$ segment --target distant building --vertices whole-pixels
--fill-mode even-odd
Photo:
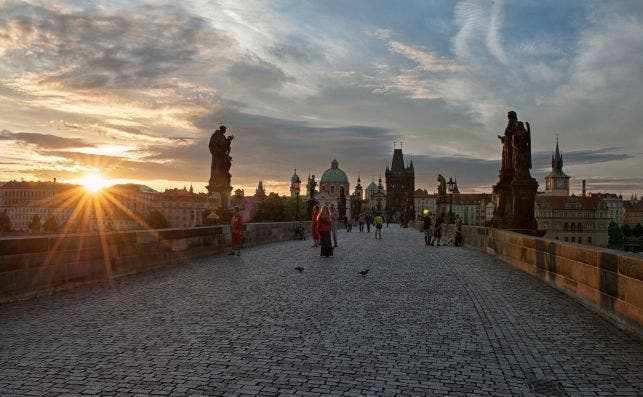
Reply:
[[[602,246],[607,246],[608,240],[608,228],[610,221],[607,205],[597,197],[585,196],[551,196],[541,195],[536,197],[536,206],[535,215],[538,222],[538,228],[546,231],[545,237],[575,243]]]
[[[454,193],[452,196],[452,211],[454,215],[459,215],[465,225],[484,226],[489,219],[490,221],[493,215],[491,211],[491,217],[488,217],[488,206],[493,200],[491,193]]]
[[[609,211],[618,211],[618,199],[609,194],[585,194],[585,187],[584,183],[582,196],[569,195],[569,177],[562,170],[562,159],[557,142],[555,152],[552,158],[552,171],[546,178],[546,192],[536,197],[535,206],[535,216],[538,223],[538,228],[546,231],[545,237],[574,243],[602,246],[607,246],[608,240],[608,227],[612,219],[618,219],[616,214]]]
[[[203,194],[196,194],[185,189],[167,189],[163,192],[156,195],[150,209],[157,210],[162,213],[168,222],[168,227],[173,228],[190,228],[202,224],[202,216],[204,211],[208,208],[207,195]]]
[[[394,148],[393,158],[390,169],[386,167],[385,175],[386,181],[386,195],[387,211],[388,215],[394,219],[401,219],[408,208],[413,212],[413,198],[415,190],[415,180],[413,163],[412,160],[408,166],[405,165],[402,150],[401,148]],[[405,214],[408,218],[413,219],[415,214]]]
[[[623,225],[624,209],[624,205],[622,197],[613,193],[589,193],[589,197],[596,197],[602,202],[606,204],[610,220],[614,222],[619,225]],[[583,181],[583,191],[582,195],[585,196],[585,181]]]
[[[104,230],[134,230],[146,228],[145,218],[154,207],[155,200],[159,192],[145,185],[129,183],[114,185],[104,189],[100,197],[100,204],[92,214],[90,218],[90,229],[93,231]]]
[[[631,227],[635,227],[639,223],[643,225],[643,202],[635,196],[625,204],[624,211],[624,223]]]
[[[57,224],[61,227],[67,223],[73,217],[87,216],[81,209],[75,210],[85,193],[84,189],[79,185],[63,183],[59,183],[55,180],[46,182],[36,181],[9,181],[0,186],[0,212],[5,211],[9,217],[13,231],[29,231],[29,225],[36,214],[43,221],[51,214],[56,218]],[[76,231],[75,228],[69,231]]]
[[[255,192],[255,197],[261,200],[265,199],[267,197],[263,184],[264,183],[260,180],[258,183],[258,186]]]
[[[424,209],[428,209],[431,215],[436,213],[436,194],[429,194],[426,189],[416,189],[414,193],[414,207],[416,219],[418,220],[422,218]]]
[[[369,209],[371,212],[376,213],[385,211],[387,202],[386,200],[387,198],[386,193],[383,186],[381,177],[380,177],[377,184],[373,181],[368,185],[365,191],[365,195],[363,207]]]

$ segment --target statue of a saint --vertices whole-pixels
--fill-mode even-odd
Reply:
[[[231,148],[231,141],[233,140],[233,136],[225,136],[226,131],[226,127],[222,125],[212,135],[209,144],[209,149],[212,156],[211,169],[210,187],[221,186],[229,186],[231,179],[230,169],[231,167],[231,158],[230,154]]]
[[[441,197],[446,197],[447,193],[446,183],[446,179],[440,174],[439,173],[437,180],[439,182],[438,187],[438,196]]]
[[[498,135],[498,137],[501,141],[503,145],[502,158],[502,163],[501,170],[513,170],[513,153],[512,140],[514,135],[517,128],[517,115],[515,111],[509,111],[507,116],[509,121],[505,130],[504,136]]]
[[[512,160],[513,166],[516,171],[516,176],[530,176],[530,170],[532,166],[531,161],[531,144],[530,127],[528,122],[524,123],[520,121],[516,125],[516,129],[513,135],[512,142],[513,159]]]
[[[309,178],[308,183],[308,187],[307,185],[309,200],[314,200],[315,193],[315,189],[317,185],[317,183],[315,180],[315,175],[313,175]]]

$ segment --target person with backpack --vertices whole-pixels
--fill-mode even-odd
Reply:
[[[381,239],[382,237],[382,233],[381,235],[383,223],[384,222],[383,218],[380,213],[377,213],[373,220],[375,227],[375,238],[377,239]]]
[[[233,213],[231,219],[231,225],[230,227],[232,239],[232,249],[229,255],[235,255],[235,249],[236,251],[236,255],[240,257],[240,250],[242,242],[242,232],[243,224],[241,215],[239,209],[236,205],[233,209]]]

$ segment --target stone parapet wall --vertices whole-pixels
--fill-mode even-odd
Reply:
[[[601,313],[621,327],[643,338],[643,255],[634,254],[592,246],[588,246],[535,237],[504,230],[482,227],[462,226],[464,245],[481,250],[498,257],[505,262],[539,278],[548,284],[577,299],[587,306]],[[447,225],[447,231],[443,235],[443,243],[454,235],[454,225]],[[414,222],[411,226],[422,231],[422,222]]]
[[[114,278],[143,272],[166,266],[183,264],[195,259],[230,250],[231,236],[229,226],[213,226],[184,229],[171,229],[115,232],[100,234],[50,235],[0,238],[0,303],[50,293],[83,284],[98,282],[109,282]],[[299,238],[298,228],[310,236],[310,222],[282,222],[278,223],[249,223],[244,226],[244,247]]]

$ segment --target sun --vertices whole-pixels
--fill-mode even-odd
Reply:
[[[98,173],[89,173],[82,178],[79,182],[88,192],[95,193],[99,191],[105,187],[109,184],[108,180]]]

